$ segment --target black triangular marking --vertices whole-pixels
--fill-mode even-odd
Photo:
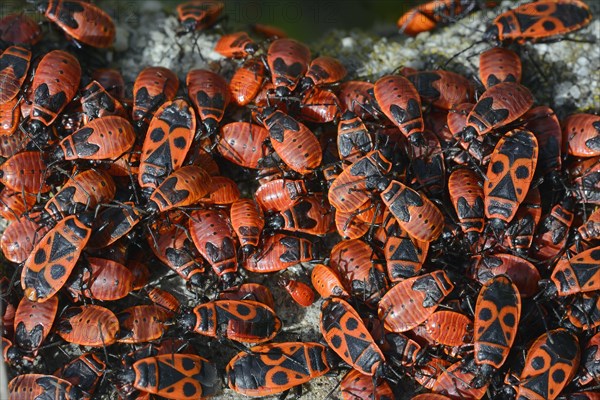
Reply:
[[[518,200],[516,194],[514,184],[509,173],[500,180],[490,193],[489,196],[505,199],[516,202]]]
[[[496,344],[501,346],[508,347],[504,330],[500,320],[497,317],[479,337],[477,341],[482,342]]]
[[[156,364],[158,364],[158,390],[162,390],[170,386],[174,385],[178,383],[182,380],[186,378],[186,375],[182,373],[170,365],[160,361]]]
[[[49,258],[48,263],[51,263],[77,251],[77,248],[65,237],[61,233],[56,232],[53,238],[51,251]]]

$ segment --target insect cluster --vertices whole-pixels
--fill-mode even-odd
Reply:
[[[251,397],[280,394],[333,371],[348,370],[336,389],[342,399],[392,399],[406,396],[405,384],[416,386],[413,399],[585,399],[600,399],[600,210],[600,117],[590,113],[573,114],[561,120],[550,107],[539,103],[520,79],[526,73],[519,54],[522,46],[559,39],[591,22],[590,9],[581,0],[541,0],[498,13],[485,34],[491,48],[479,55],[479,74],[467,77],[446,69],[418,71],[408,68],[374,79],[349,78],[344,64],[329,55],[313,56],[309,48],[275,28],[255,25],[253,37],[244,31],[222,35],[214,48],[235,71],[229,76],[210,69],[190,69],[183,85],[175,73],[165,67],[143,66],[130,92],[118,70],[97,66],[93,53],[113,45],[116,29],[109,15],[95,5],[79,0],[50,0],[39,7],[51,26],[66,36],[61,45],[47,49],[39,26],[21,12],[0,19],[0,183],[0,215],[9,222],[0,242],[5,259],[1,284],[3,357],[10,369],[9,399],[147,398],[194,399],[222,394],[224,387]],[[397,21],[402,32],[413,35],[467,15],[483,1],[437,0],[411,10]],[[219,23],[224,4],[217,1],[191,1],[177,6],[182,35],[194,35]],[[291,331],[276,310],[293,299],[296,312],[315,305],[315,290],[320,296],[320,342],[303,341],[302,332]]]

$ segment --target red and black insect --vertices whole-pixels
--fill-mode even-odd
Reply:
[[[570,302],[567,306],[564,318],[562,322],[563,326],[572,329],[590,331],[600,326],[600,294],[597,292],[592,292],[588,293],[584,293],[578,296],[572,297]]]
[[[145,358],[135,361],[131,367],[121,371],[116,379],[121,384],[128,384],[143,392],[152,394],[171,399],[185,399],[210,397],[218,392],[221,385],[215,365],[208,360],[199,356],[190,354],[163,354]]]
[[[220,277],[227,286],[230,286],[235,278],[238,267],[236,245],[234,239],[234,232],[227,215],[223,212],[219,210],[208,209],[206,210],[197,210],[190,214],[189,223],[189,229],[190,235],[197,249],[204,258],[209,262],[212,267],[214,272]]]
[[[327,373],[331,369],[326,347],[318,343],[306,342],[287,342],[285,343],[275,343],[251,347],[250,351],[242,351],[231,359],[225,370],[229,387],[238,393],[248,396],[266,396],[283,392]]]
[[[373,83],[362,81],[348,81],[339,85],[339,88],[337,92],[338,98],[342,105],[342,111],[351,111],[363,120],[372,119],[381,114],[377,107],[377,103],[375,99],[373,91],[374,87]]]
[[[397,21],[397,25],[401,32],[411,36],[415,36],[419,33],[429,31],[435,28],[441,23],[455,20],[460,18],[474,10],[478,3],[468,0],[432,0],[412,8],[401,16]]]
[[[427,257],[430,242],[420,241],[412,237],[403,229],[397,225],[397,229],[388,236],[384,244],[384,256],[386,261],[387,275],[391,282],[398,282],[419,274]]]
[[[504,275],[508,276],[518,289],[521,297],[526,298],[531,297],[538,292],[538,283],[540,280],[540,273],[536,267],[530,262],[523,258],[510,254],[494,252],[493,254],[473,257],[473,278],[478,280],[481,284],[486,284],[497,275]]]
[[[80,300],[85,297],[102,301],[114,301],[126,297],[133,289],[133,284],[134,278],[132,273],[129,269],[119,262],[104,258],[90,257],[86,257],[86,264],[82,265],[73,275],[67,285],[67,288],[75,300]]]
[[[374,84],[374,96],[381,110],[387,117],[391,121],[397,126],[404,136],[408,138],[413,144],[418,145],[423,141],[422,134],[424,127],[424,122],[421,107],[421,102],[419,93],[411,81],[404,77],[397,75],[389,75],[381,78]]]
[[[119,395],[125,398],[138,397],[150,397],[149,393],[137,389],[132,385],[135,380],[135,374],[132,372],[134,363],[143,359],[164,355],[172,356],[180,353],[187,355],[197,355],[196,351],[185,340],[166,338],[158,342],[145,345],[124,355],[121,361],[123,369],[114,369],[108,375],[110,380],[114,383]],[[149,377],[155,377],[154,371],[149,371],[153,373]],[[119,376],[124,376],[126,379],[119,379]],[[143,371],[144,376],[148,377],[145,371]]]
[[[600,376],[600,332],[597,333],[588,340],[582,352],[581,363],[577,373],[573,380],[577,387],[583,387],[599,380]]]
[[[288,113],[290,103],[288,98],[273,97],[273,93],[275,92],[275,85],[269,80],[263,82],[262,86],[257,94],[254,98],[253,105],[256,106],[256,111],[252,111],[252,116],[255,121],[260,122],[259,119],[260,115],[259,111],[265,108],[270,107],[276,108],[284,113]],[[254,90],[255,81],[249,81],[248,83],[252,86]],[[296,97],[292,97],[293,101],[298,101]],[[264,71],[268,71],[267,66]],[[257,78],[256,79],[260,80],[263,78]]]
[[[590,240],[600,238],[600,209],[598,209],[590,214],[585,222],[577,229],[576,240]]]
[[[55,371],[54,375],[69,382],[83,393],[83,399],[91,399],[106,370],[106,364],[93,353],[85,353]]]
[[[337,146],[340,159],[348,163],[352,163],[364,156],[372,150],[374,145],[372,136],[363,122],[356,114],[349,110],[341,116],[337,132]]]
[[[306,89],[313,86],[319,86],[331,84],[338,82],[345,78],[347,74],[347,71],[343,64],[337,59],[329,56],[319,56],[312,60],[306,73],[304,78],[302,80],[302,87]]]
[[[600,116],[581,113],[568,116],[563,122],[563,136],[567,141],[569,154],[581,157],[591,157],[600,155]]]
[[[32,194],[44,193],[49,191],[51,187],[47,182],[47,167],[43,159],[42,153],[38,151],[25,151],[16,154],[4,162],[0,167],[0,182],[11,190],[19,193]]]
[[[10,399],[19,400],[32,399],[36,398],[61,399],[78,400],[84,398],[80,390],[69,382],[65,380],[52,375],[34,374],[24,374],[14,377],[8,384],[8,395]]]
[[[240,199],[231,205],[230,214],[231,225],[237,235],[242,251],[245,255],[249,255],[258,248],[261,234],[265,224],[262,210],[254,200],[248,199]]]
[[[0,215],[8,221],[13,222],[19,219],[25,213],[31,210],[31,209],[35,204],[37,200],[36,195],[14,191],[5,186],[0,192]]]
[[[269,131],[269,135],[271,139],[271,144],[283,162],[291,169],[301,174],[308,174],[312,172],[321,165],[322,157],[322,150],[318,138],[305,125],[286,114],[281,111],[271,108],[267,108],[260,114],[260,121]]]
[[[530,91],[526,87],[514,82],[502,82],[487,89],[479,99],[472,110],[468,115],[466,125],[460,134],[465,142],[472,142],[477,135],[484,135],[492,130],[506,125],[516,120],[527,112],[533,104],[533,97]]]
[[[185,330],[211,337],[225,337],[232,340],[247,343],[262,343],[270,340],[281,330],[281,321],[271,308],[259,302],[248,300],[215,300],[197,306],[192,310],[184,311],[178,318],[178,322]]]
[[[543,217],[534,236],[534,239],[532,243],[531,252],[534,258],[541,261],[551,260],[561,253],[565,247],[569,236],[569,230],[574,219],[574,213],[575,199],[571,196],[566,196],[562,201],[554,205],[548,214]]]
[[[40,11],[45,13],[46,18],[61,28],[69,39],[94,47],[101,48],[106,48],[112,46],[115,38],[116,32],[114,23],[109,15],[93,4],[78,0],[49,0],[41,3],[39,7]]]
[[[444,226],[444,218],[441,212],[428,198],[396,180],[391,180],[380,195],[384,203],[403,229],[415,239],[422,241],[430,242],[438,238],[441,233]]]
[[[155,113],[149,125],[148,130],[142,149],[138,176],[138,180],[141,187],[147,190],[153,190],[170,174],[182,166],[192,143],[196,130],[196,116],[191,106],[184,99],[178,99],[163,104]]]
[[[82,159],[91,160],[108,160],[117,159],[133,147],[136,137],[133,127],[127,119],[119,116],[105,116],[91,121],[86,125],[72,134],[66,137],[59,142],[54,151],[50,156],[50,161],[65,160],[78,160]]]
[[[370,192],[377,188],[381,183],[382,177],[391,170],[392,164],[381,151],[375,150],[360,158],[352,164],[344,169],[332,183],[329,189],[328,196],[329,203],[338,210],[349,212],[354,212],[363,206],[369,199]]]
[[[269,288],[263,285],[255,283],[243,283],[245,284],[225,289],[219,293],[219,300],[250,300],[259,302],[264,304],[274,310],[274,298]]]
[[[69,215],[76,214],[85,210],[93,210],[98,204],[108,203],[113,200],[116,192],[116,187],[114,182],[110,175],[101,170],[91,169],[80,172],[69,179],[55,195],[48,201],[44,207],[49,216],[59,219],[64,215]]]
[[[531,2],[507,11],[497,16],[485,34],[485,39],[493,39],[503,42],[515,42],[521,44],[527,42],[555,41],[558,37],[585,27],[592,20],[592,15],[587,5],[581,0],[544,0],[536,2]]]
[[[177,8],[178,18],[183,26],[184,32],[190,32],[202,30],[209,28],[215,24],[219,18],[225,6],[223,2],[212,0],[192,0],[178,5]]]
[[[407,150],[410,155],[411,161],[409,167],[410,176],[409,174],[410,183],[416,182],[428,196],[439,197],[443,195],[447,179],[446,178],[445,155],[440,142],[436,135],[429,130],[424,130],[422,134],[424,146],[418,146],[411,143],[408,144]]]
[[[338,234],[345,239],[357,239],[363,237],[369,231],[370,227],[369,223],[362,221],[356,212],[352,213],[339,210],[335,210],[335,223]]]
[[[48,231],[50,227],[44,224],[39,223],[25,217],[14,221],[6,228],[0,240],[0,247],[5,258],[14,263],[22,263],[29,257],[34,247],[43,237]]]
[[[80,99],[82,110],[84,114],[83,122],[86,124],[93,119],[111,115],[117,115],[123,117],[127,117],[127,113],[119,100],[114,97],[106,88],[96,81],[94,80],[82,90]]]
[[[338,120],[341,108],[340,102],[335,94],[330,90],[319,87],[312,87],[305,92],[302,98],[300,111],[300,115],[304,121],[308,122],[325,123],[336,121]]]
[[[492,154],[486,175],[487,181],[484,186],[484,193],[485,215],[494,231],[499,232],[513,219],[519,206],[527,195],[531,183],[533,179],[538,156],[538,141],[530,131],[518,129],[510,132],[500,139]],[[501,86],[500,84],[491,89]]]
[[[32,46],[38,43],[42,37],[41,29],[39,24],[25,13],[19,13],[9,14],[0,19],[0,40],[18,45],[28,45]]]
[[[14,323],[15,329],[14,342],[22,350],[29,353],[37,354],[39,348],[45,339],[50,334],[58,309],[58,298],[54,297],[43,303],[38,303],[23,297],[20,302],[16,310]]]
[[[314,292],[311,287],[303,282],[297,280],[284,278],[277,282],[282,287],[284,288],[296,303],[303,307],[308,307],[314,303],[315,299]]]
[[[164,212],[172,209],[178,207],[190,206],[196,203],[210,191],[212,179],[204,169],[200,167],[192,165],[188,165],[176,170],[167,177],[154,191],[150,197],[147,207],[147,211],[151,213],[157,211]]]
[[[534,133],[538,142],[539,150],[538,164],[536,170],[535,177],[548,177],[552,182],[558,186],[560,181],[562,166],[563,149],[566,145],[564,141],[559,120],[552,109],[546,106],[537,106],[528,111],[523,117],[526,122],[524,127]]]
[[[260,185],[257,189],[254,194],[255,199],[262,209],[266,212],[282,211],[295,201],[308,193],[304,180],[279,179],[275,179]]]
[[[423,323],[427,332],[435,341],[446,346],[462,346],[470,342],[472,337],[473,323],[470,318],[463,314],[458,312],[446,310],[441,310],[434,313]]]
[[[551,295],[566,296],[578,293],[594,292],[600,289],[600,281],[598,278],[600,275],[600,247],[593,247],[582,252],[570,258],[562,258],[553,268],[550,278],[551,282],[545,282],[545,295]]]
[[[179,87],[179,78],[170,70],[163,67],[147,67],[140,72],[136,78],[133,89],[133,98],[132,119],[139,124],[145,124],[152,116],[155,110],[167,101],[173,100]]]
[[[227,58],[244,58],[255,53],[259,48],[246,32],[242,31],[224,35],[217,41],[214,49],[216,52]]]
[[[468,241],[472,244],[476,242],[479,236],[483,232],[484,226],[484,195],[482,186],[483,182],[479,175],[470,169],[464,168],[460,168],[452,172],[449,177],[448,183],[448,187],[450,198],[458,216],[461,228],[465,234]]]
[[[267,217],[266,226],[272,230],[285,230],[285,231],[306,233],[314,235],[324,235],[332,231],[333,214],[331,213],[329,205],[325,203],[322,195],[313,195],[305,196],[295,201],[288,207],[280,212]]]
[[[252,58],[245,61],[235,72],[230,81],[229,86],[232,97],[232,101],[238,105],[243,106],[248,104],[257,97],[261,89],[266,78],[266,68],[263,62],[260,59]]]
[[[494,143],[486,136],[479,136],[475,135],[472,140],[468,142],[461,138],[463,131],[467,125],[467,118],[473,109],[475,105],[470,103],[463,103],[447,113],[447,125],[450,135],[443,140],[445,150],[451,154],[453,160],[459,164],[467,164],[469,154],[472,158],[476,160],[482,165],[488,165],[489,159],[494,147]],[[465,151],[461,151],[455,145],[458,138],[458,145]]]
[[[204,280],[204,271],[203,260],[189,236],[186,230],[179,227],[173,227],[168,231],[160,234],[155,238],[149,234],[148,241],[153,252],[159,260],[177,273],[182,278],[194,286],[199,287]]]
[[[31,51],[21,46],[9,46],[0,56],[0,87],[2,87],[0,94],[0,105],[4,104],[15,98],[21,89],[21,87],[26,79],[31,59]]]
[[[479,63],[479,79],[487,89],[501,82],[513,82],[520,83],[522,69],[521,60],[518,54],[508,49],[500,47],[494,47],[480,54]]]
[[[579,201],[583,203],[600,204],[600,197],[597,188],[600,187],[600,157],[593,157],[591,158],[584,158],[574,161],[569,168],[569,174],[571,182],[574,187],[574,193]]]
[[[283,38],[274,40],[269,46],[267,53],[267,61],[271,75],[272,82],[275,87],[275,94],[279,97],[289,96],[294,91],[300,80],[308,70],[311,57],[311,52],[304,44],[292,39]]]
[[[379,303],[378,310],[379,317],[383,320],[386,328],[391,331],[400,333],[411,329],[422,323],[431,316],[441,302],[455,287],[444,271],[440,270],[416,277],[410,278],[400,282],[393,287],[384,295]]]
[[[346,298],[350,297],[336,272],[329,267],[323,264],[315,264],[311,274],[311,281],[312,285],[322,298],[337,297],[342,297]]]
[[[326,342],[344,361],[363,374],[370,376],[377,375],[381,376],[384,372],[385,357],[379,348],[356,310],[345,300],[337,298],[330,298],[325,300],[321,308],[320,329]]]
[[[126,202],[117,207],[108,207],[101,211],[96,218],[91,236],[87,246],[91,249],[99,249],[108,247],[122,237],[129,234],[132,230],[142,219],[142,212],[135,206],[133,202]]]
[[[564,329],[556,329],[542,335],[531,345],[527,353],[524,367],[520,375],[520,381],[516,389],[516,399],[523,399],[540,400],[547,399],[552,400],[559,396],[563,389],[570,383],[578,368],[580,359],[580,347],[576,336]]]
[[[349,240],[339,242],[331,249],[330,258],[330,266],[338,273],[345,288],[354,296],[361,299],[368,304],[375,304],[385,292],[388,286],[386,278],[386,272],[382,262],[377,260],[378,258],[372,247],[367,243],[359,239]]]
[[[106,308],[96,305],[89,304],[82,306],[73,306],[65,310],[55,328],[57,333],[67,342],[84,346],[97,347],[105,347],[115,342],[117,334],[119,330],[119,321],[113,312]]]
[[[243,167],[255,169],[259,169],[275,167],[280,161],[279,159],[270,147],[266,145],[265,141],[269,136],[269,132],[265,127],[247,122],[233,122],[223,126],[220,131],[220,138],[216,148],[223,157],[232,162]]]
[[[508,356],[516,335],[521,313],[521,297],[515,284],[506,275],[497,275],[485,284],[480,291],[476,302],[474,328],[474,345],[475,363],[480,366],[476,380],[474,384],[476,388],[482,387],[491,376],[494,371],[502,367]]]
[[[219,124],[231,99],[231,96],[228,83],[224,78],[217,74],[207,70],[195,69],[188,72],[186,82],[189,96],[196,109],[201,120],[207,135],[214,135],[218,129]]]
[[[23,266],[21,277],[21,284],[28,299],[33,301],[44,302],[51,298],[65,284],[90,236],[93,219],[93,214],[81,214],[67,217],[57,223],[34,248]]]
[[[534,233],[542,215],[542,210],[540,190],[536,187],[530,187],[526,197],[520,205],[514,218],[508,225],[505,231],[504,238],[504,245],[516,253],[522,255],[526,255],[529,251],[534,238]]]
[[[81,73],[81,67],[78,61],[73,55],[61,50],[53,50],[44,55],[35,69],[30,91],[31,95],[31,107],[29,115],[30,123],[27,131],[36,138],[43,128],[51,125],[70,101],[74,98],[80,83]],[[45,146],[48,142],[40,137],[40,144]]]
[[[261,248],[255,253],[251,257],[247,258],[244,264],[244,268],[251,272],[260,273],[267,273],[280,271],[292,266],[302,263],[311,262],[316,258],[314,246],[312,242],[303,238],[290,236],[278,233],[272,236],[269,236],[264,240]]]
[[[460,104],[471,101],[473,96],[473,88],[469,80],[462,76],[451,71],[439,70],[433,71],[421,71],[405,76],[412,83],[419,94],[422,102],[447,110],[453,109]]]
[[[303,80],[304,86],[317,86],[326,85],[338,82],[345,78],[347,73],[346,68],[337,58],[326,56],[319,56],[311,61],[305,76]]]
[[[148,291],[148,298],[155,304],[163,309],[170,316],[174,313],[178,312],[180,308],[180,302],[173,294],[166,290],[161,289],[157,287],[155,287]]]
[[[153,341],[161,338],[165,330],[165,323],[170,317],[169,313],[162,307],[155,305],[137,305],[128,308],[116,314],[119,324],[119,331],[116,338],[117,342],[134,344]]]

